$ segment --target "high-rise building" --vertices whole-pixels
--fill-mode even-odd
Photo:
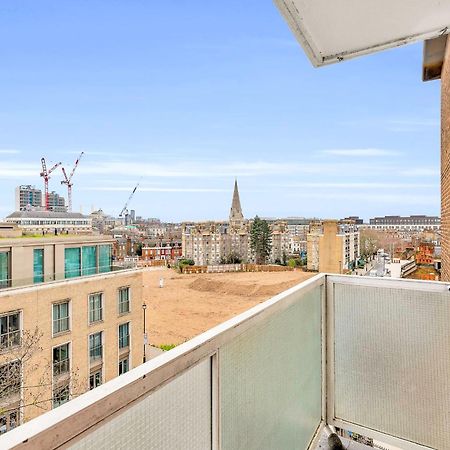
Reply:
[[[61,196],[57,193],[54,191],[48,193],[49,199],[49,211],[58,212],[67,212],[67,208],[65,202],[65,198]]]
[[[15,211],[20,211],[38,208],[42,207],[42,191],[34,186],[28,185],[21,185],[16,187],[15,192]]]

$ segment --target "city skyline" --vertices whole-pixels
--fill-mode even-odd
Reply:
[[[61,161],[70,168],[81,151],[86,151],[74,178],[74,211],[89,213],[92,205],[117,216],[137,181],[141,183],[130,207],[145,217],[159,217],[166,221],[226,219],[233,178],[238,177],[244,216],[271,216],[343,217],[354,214],[366,218],[380,215],[439,214],[439,83],[421,81],[422,45],[416,44],[317,70],[312,68],[271,3],[259,4],[255,21],[255,8],[216,4],[160,5],[137,2],[110,5],[98,0],[90,3],[89,13],[81,4],[58,6],[51,2],[24,2],[20,7],[8,0],[2,4],[0,35],[9,44],[2,52],[6,69],[0,72],[0,187],[3,193],[0,212],[2,218],[14,210],[14,187],[20,184],[33,184],[42,189],[39,160],[43,155],[49,163]],[[50,181],[50,189],[66,196],[59,169]]]

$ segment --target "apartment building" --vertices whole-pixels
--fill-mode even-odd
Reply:
[[[20,185],[15,188],[15,210],[20,211],[43,207],[42,206],[42,191],[34,186],[28,185]]]
[[[112,268],[112,245],[114,241],[112,238],[103,236],[84,236],[58,237],[52,236],[47,238],[39,238],[23,237],[0,240],[0,288],[20,286],[96,274],[110,272]]]
[[[360,256],[359,241],[359,233],[354,222],[343,223],[336,220],[323,220],[325,221],[311,223],[310,232],[307,237],[307,266],[308,270],[330,273],[342,273],[347,270],[351,270]]]
[[[48,193],[48,207],[49,211],[58,212],[67,212],[67,207],[65,202],[65,198],[54,191],[52,191]]]
[[[51,282],[29,287],[4,289],[0,291],[0,392],[0,434],[51,409],[55,408],[87,390],[92,389],[140,364],[143,360],[142,271],[130,270]]]
[[[92,219],[80,213],[66,212],[42,211],[30,211],[16,211],[4,218],[6,223],[15,223],[25,234],[41,234],[50,233],[54,234],[69,233],[84,234],[92,233]]]
[[[368,225],[364,226],[366,227],[379,230],[388,230],[411,231],[436,230],[440,230],[440,217],[435,216],[417,215],[413,215],[409,216],[388,216],[371,218]]]

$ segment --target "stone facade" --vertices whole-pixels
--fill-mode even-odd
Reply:
[[[15,289],[5,289],[0,291],[0,313],[2,350],[0,354],[0,369],[11,362],[19,351],[11,333],[11,324],[4,326],[5,317],[18,316],[19,337],[22,333],[33,333],[36,329],[40,336],[37,349],[31,354],[31,358],[23,363],[22,372],[22,388],[16,399],[13,394],[0,398],[0,424],[4,420],[7,428],[29,420],[55,407],[54,396],[61,383],[67,383],[71,398],[90,389],[90,376],[94,373],[98,373],[97,384],[104,383],[119,375],[119,363],[128,358],[128,370],[142,363],[143,359],[143,271],[134,270],[98,275],[91,277],[45,283],[37,286]],[[55,325],[54,305],[68,302],[68,318],[62,331],[58,331],[58,321]],[[68,344],[67,372],[61,373],[60,365],[55,365],[53,350]],[[91,294],[102,294],[102,314],[92,321],[89,308]],[[98,358],[92,359],[90,349],[90,336],[101,332],[102,340]],[[119,347],[119,327],[128,323],[129,337],[124,346]],[[119,290],[128,289],[129,297],[129,308],[123,308],[119,303]],[[19,404],[25,407],[19,408]]]

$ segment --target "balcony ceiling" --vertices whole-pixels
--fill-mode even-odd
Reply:
[[[448,32],[447,27],[450,27],[450,0],[311,0],[274,0],[293,32],[314,66],[320,66],[416,41],[433,38]]]

